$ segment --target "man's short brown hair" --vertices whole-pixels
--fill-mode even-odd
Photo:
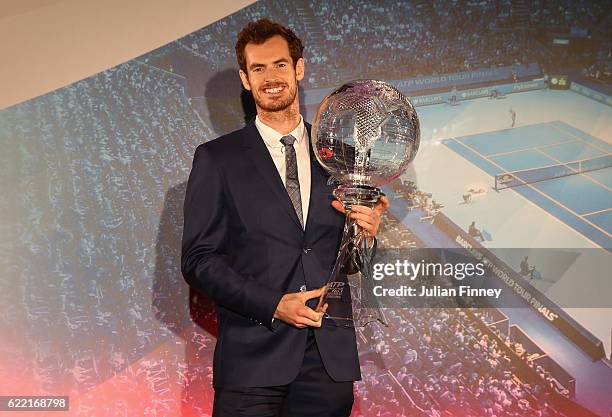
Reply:
[[[283,37],[287,42],[294,67],[296,66],[298,59],[303,57],[303,51],[304,47],[302,42],[292,30],[268,19],[264,18],[257,21],[248,23],[239,33],[235,47],[237,60],[241,70],[247,73],[245,52],[245,48],[248,43],[261,44],[274,36],[279,35]]]

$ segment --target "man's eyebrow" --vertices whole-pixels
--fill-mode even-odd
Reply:
[[[264,66],[264,64],[260,63],[252,63],[249,67],[249,69],[253,69]],[[284,63],[288,63],[289,61],[289,60],[285,58],[281,58],[273,62],[273,64]]]

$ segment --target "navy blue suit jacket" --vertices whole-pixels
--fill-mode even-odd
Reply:
[[[316,160],[311,150],[311,190],[309,208],[305,231],[301,226],[278,172],[253,121],[242,129],[201,145],[196,149],[185,198],[181,265],[184,277],[192,288],[206,293],[217,303],[218,337],[214,358],[214,387],[245,387],[286,385],[297,376],[303,359],[308,329],[297,329],[278,320],[272,321],[276,307],[284,293],[297,292],[304,283],[309,290],[323,286],[330,274],[338,250],[345,217],[331,206],[333,185],[327,185],[328,175]],[[325,319],[323,327],[315,330],[316,341],[327,372],[336,381],[360,380],[360,374],[354,329],[327,325]]]

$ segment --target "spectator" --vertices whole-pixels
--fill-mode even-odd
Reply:
[[[523,260],[521,261],[520,266],[520,274],[524,277],[529,276],[531,280],[535,277],[534,276],[535,267],[530,265],[528,261],[528,256],[525,256]]]
[[[475,222],[474,220],[470,225],[468,231],[468,233],[471,237],[480,239],[481,241],[485,241],[485,238],[480,230],[476,227]]]

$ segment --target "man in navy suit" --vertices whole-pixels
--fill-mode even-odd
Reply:
[[[324,311],[313,308],[331,271],[339,246],[345,217],[342,205],[331,197],[333,186],[328,183],[328,175],[316,161],[310,143],[310,126],[304,122],[299,110],[298,83],[304,76],[303,44],[291,30],[265,19],[247,25],[239,34],[236,49],[243,87],[252,92],[258,116],[242,129],[201,145],[196,150],[185,196],[182,253],[182,272],[190,286],[209,295],[217,304],[218,338],[215,350],[213,383],[215,390],[214,417],[261,416],[349,416],[353,401],[353,381],[361,379],[354,329],[330,325],[323,317]],[[350,214],[371,238],[377,234],[381,214],[389,204],[384,197],[375,209],[355,205]]]

